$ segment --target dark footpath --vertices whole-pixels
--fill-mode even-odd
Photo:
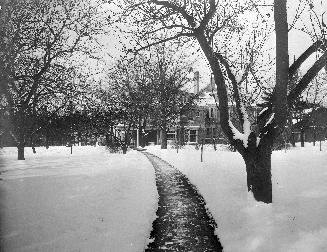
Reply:
[[[151,154],[144,152],[154,167],[156,176],[156,183],[159,196],[159,201],[157,213],[158,218],[153,223],[153,230],[150,236],[155,240],[147,246],[146,252],[161,251],[185,251],[189,252],[222,251],[222,247],[214,231],[217,226],[211,215],[206,212],[204,198],[198,194],[196,189],[182,173],[168,163],[157,157]]]

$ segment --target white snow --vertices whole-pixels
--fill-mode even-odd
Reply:
[[[241,107],[240,108],[242,112],[243,116],[243,128],[244,134],[248,137],[250,135],[251,131],[251,124],[248,117],[248,114],[245,108],[243,103],[241,103]]]
[[[43,148],[36,148],[37,154],[33,155],[30,148],[26,148],[26,161],[16,161],[17,148],[8,148],[0,149],[0,199],[1,235],[0,246],[3,251],[61,251],[106,251],[121,252],[143,251],[149,241],[150,232],[157,208],[158,196],[155,184],[154,170],[146,158],[138,152],[132,151],[125,155],[119,154],[109,154],[103,147],[73,147],[73,155],[70,155],[70,148],[62,147],[51,147],[47,150]]]
[[[257,203],[251,194],[247,192],[245,166],[241,156],[237,152],[219,151],[215,152],[211,146],[205,146],[203,158],[204,162],[200,163],[200,152],[189,146],[179,150],[178,154],[174,149],[161,150],[154,146],[148,147],[148,150],[166,160],[186,174],[192,183],[196,185],[205,200],[210,211],[218,224],[217,233],[226,252],[322,252],[327,251],[327,172],[326,168],[327,158],[327,141],[323,146],[323,151],[319,152],[319,146],[313,147],[312,144],[307,143],[305,148],[297,147],[287,151],[273,151],[272,161],[273,204]]]
[[[256,141],[257,139],[256,143],[256,146],[259,146],[261,139],[260,137],[257,137]]]
[[[259,116],[263,114],[268,108],[269,107],[266,107],[262,109],[258,115]]]
[[[245,148],[249,147],[248,146],[248,138],[251,132],[251,124],[248,118],[248,114],[243,104],[241,102],[241,106],[240,108],[242,112],[243,116],[243,131],[244,133],[239,132],[230,120],[229,121],[229,126],[230,126],[234,136],[234,139],[238,139],[242,141]]]
[[[275,114],[276,113],[272,113],[268,121],[266,122],[265,127],[266,127],[273,121]]]
[[[235,73],[235,79],[238,84],[242,81],[243,76],[243,72],[239,71],[239,73],[238,71],[236,75]]]
[[[16,161],[16,148],[5,148],[0,151],[0,180],[1,248],[8,251],[143,251],[149,240],[151,224],[154,219],[158,200],[153,169],[144,156],[137,152],[132,151],[125,155],[119,154],[109,154],[100,147],[74,147],[72,156],[68,147],[48,149],[38,147],[36,156],[28,148],[25,161]],[[307,142],[305,148],[298,147],[285,151],[274,151],[272,157],[273,203],[268,205],[254,201],[252,194],[247,192],[245,164],[239,153],[226,151],[225,146],[218,146],[218,151],[214,151],[212,146],[204,146],[203,162],[200,162],[200,151],[191,146],[183,147],[177,154],[175,149],[161,150],[156,146],[147,147],[148,150],[166,160],[182,171],[199,190],[218,225],[216,231],[226,252],[325,252],[327,247],[327,169],[327,141],[322,146],[323,151],[319,151],[319,144],[315,147]]]
[[[234,139],[238,139],[243,141],[244,145],[244,146],[248,146],[247,145],[248,138],[236,128],[230,120],[229,121],[229,126],[230,126],[234,136]]]

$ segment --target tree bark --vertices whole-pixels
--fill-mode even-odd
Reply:
[[[295,147],[296,146],[295,141],[295,137],[294,132],[291,132],[290,141],[293,147]]]
[[[185,145],[185,128],[183,124],[180,129],[180,145],[183,146]]]
[[[24,153],[25,141],[24,134],[22,133],[19,134],[19,139],[18,139],[19,141],[17,146],[18,150],[18,160],[25,160]]]
[[[274,89],[273,102],[273,111],[275,114],[275,122],[282,130],[286,122],[288,112],[287,93],[287,89],[289,78],[288,79],[289,71],[289,66],[288,43],[288,30],[287,15],[286,0],[274,0],[274,18],[275,22],[276,44],[276,84]]]
[[[242,155],[246,165],[247,177],[247,183],[248,191],[252,191],[254,197],[257,201],[261,201],[265,203],[272,203],[272,193],[271,170],[271,160],[272,150],[273,134],[267,134],[263,140],[257,145],[257,140],[256,136],[254,132],[249,135],[248,142],[248,146]]]
[[[45,145],[46,149],[49,149],[49,143],[48,134],[47,131],[45,136],[46,140]]]
[[[162,130],[161,143],[161,149],[167,149],[167,133],[166,129],[164,129]]]
[[[122,147],[123,154],[126,154],[127,152],[127,146],[125,143]]]
[[[265,203],[272,203],[272,193],[271,170],[271,153],[267,150],[258,150],[256,155],[249,153],[245,154],[244,158],[246,165],[247,177],[247,181],[248,191],[252,191],[254,197],[257,201],[261,201]]]
[[[304,147],[304,140],[305,142],[304,135],[304,130],[302,127],[300,130],[300,135],[301,147]]]

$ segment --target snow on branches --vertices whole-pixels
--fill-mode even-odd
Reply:
[[[266,122],[265,127],[269,126],[269,124],[271,124],[274,118],[275,114],[276,113],[272,113],[268,121]]]
[[[240,107],[243,117],[243,133],[240,132],[233,124],[229,119],[229,125],[232,131],[234,136],[232,137],[236,140],[240,140],[242,141],[245,148],[249,147],[248,146],[248,138],[251,132],[251,124],[249,120],[248,114],[245,108],[243,103],[241,101],[241,105]]]

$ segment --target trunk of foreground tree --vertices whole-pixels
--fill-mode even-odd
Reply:
[[[167,132],[166,130],[162,130],[161,141],[161,149],[167,149]]]
[[[247,181],[248,191],[252,191],[254,197],[257,201],[261,201],[265,203],[272,203],[272,193],[271,170],[271,153],[268,149],[267,151],[258,151],[255,155],[248,153],[244,157],[246,165],[247,177]]]
[[[254,135],[253,131],[248,138],[248,148],[244,151],[242,155],[246,165],[247,177],[247,183],[248,191],[252,191],[254,197],[257,201],[261,201],[265,203],[272,203],[272,193],[271,170],[271,160],[273,140],[272,136],[266,135],[266,138],[261,140],[259,146],[257,146],[255,133]]]

